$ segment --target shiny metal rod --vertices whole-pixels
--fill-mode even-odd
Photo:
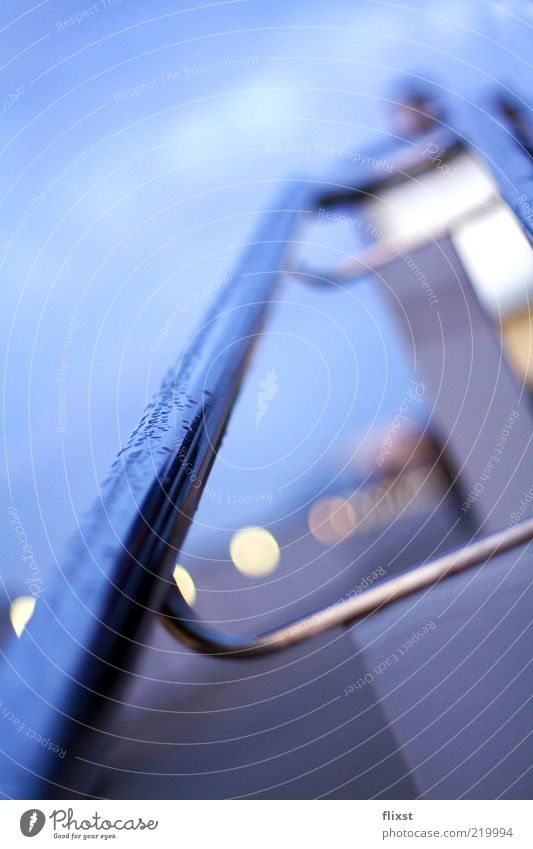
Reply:
[[[346,626],[391,604],[409,595],[430,587],[453,575],[486,562],[495,556],[530,541],[533,537],[533,518],[486,537],[386,581],[356,597],[333,604],[280,627],[257,635],[243,636],[226,634],[213,629],[199,619],[177,592],[173,598],[167,597],[162,617],[165,625],[180,639],[200,651],[229,658],[244,658],[277,651],[317,635],[337,626]]]

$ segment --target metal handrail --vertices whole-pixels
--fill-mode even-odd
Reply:
[[[357,596],[320,609],[279,627],[258,634],[238,635],[216,630],[198,616],[174,586],[166,595],[161,616],[164,623],[175,636],[197,650],[224,657],[243,658],[273,652],[302,641],[337,626],[346,626],[408,595],[429,587],[450,576],[487,561],[496,555],[533,539],[533,520],[529,520],[472,543],[381,583]],[[291,223],[286,213],[297,213],[297,208],[304,200],[304,207],[335,202],[335,193],[331,192],[320,199],[320,192],[293,184],[280,208],[285,214],[275,213],[273,218],[266,221],[262,237],[254,241],[243,264],[241,272],[233,284],[238,298],[245,295],[244,275],[273,274],[272,261],[275,253],[280,258],[283,254],[277,241],[272,241],[275,229],[288,235]],[[258,309],[258,316],[248,323],[248,319],[229,328],[224,338],[226,357],[223,367],[228,369],[226,375],[220,374],[221,381],[229,378],[223,393],[235,397],[229,386],[237,391],[236,371],[232,366],[233,356],[227,352],[246,334],[245,349],[249,351],[252,345],[251,336],[265,317],[266,303],[258,305],[255,291],[253,307]],[[408,171],[418,173],[424,165],[423,156],[410,162]],[[258,287],[259,297],[267,297],[273,286],[263,284]],[[408,176],[406,172],[396,168],[394,179],[401,180]],[[456,136],[448,138],[451,148],[458,149]],[[339,189],[338,195],[345,198],[347,189]],[[202,488],[206,478],[202,476],[198,485]],[[207,426],[208,416],[204,413],[203,420]],[[261,269],[261,262],[268,263]]]
[[[168,375],[133,436],[119,456],[100,492],[101,501],[87,524],[90,557],[97,563],[109,564],[112,583],[104,620],[124,644],[135,644],[139,614],[160,609],[164,623],[178,637],[201,651],[229,657],[244,657],[281,649],[335,626],[347,624],[402,597],[533,538],[533,524],[528,522],[480,541],[374,587],[358,597],[315,612],[261,635],[238,636],[216,631],[200,619],[184,599],[170,576],[195,512],[220,445],[244,375],[278,283],[285,254],[298,220],[320,206],[350,196],[355,202],[382,185],[384,178],[363,172],[357,185],[345,182],[321,183],[302,179],[284,183],[278,199],[260,218],[255,237],[249,242],[237,272],[218,295],[202,327],[177,366]],[[394,181],[407,179],[410,171],[430,166],[430,159],[422,154],[424,139],[418,139],[420,158],[411,158],[408,170],[395,169]],[[457,147],[457,137],[448,134],[448,142]],[[104,645],[97,649],[106,655]]]
[[[339,626],[346,626],[408,595],[429,587],[455,574],[486,562],[498,554],[530,541],[533,537],[533,520],[529,520],[469,544],[383,582],[356,597],[337,602],[273,629],[258,634],[240,635],[227,633],[216,629],[200,618],[174,585],[166,594],[161,615],[163,623],[178,638],[198,651],[230,658],[245,658],[277,651]],[[253,346],[255,336],[262,324],[275,283],[276,271],[275,262],[283,257],[282,239],[288,240],[300,208],[308,212],[319,203],[335,202],[334,192],[322,197],[315,188],[312,192],[306,183],[292,183],[284,197],[263,224],[263,228],[248,250],[239,273],[232,283],[234,290],[231,304],[221,300],[210,317],[209,322],[223,322],[225,311],[234,311],[239,320],[223,325],[219,339],[223,337],[224,357],[214,348],[208,349],[208,360],[221,359],[216,375],[222,390],[210,389],[216,397],[218,390],[225,399],[232,399],[223,412],[214,410],[210,401],[204,406],[198,399],[197,439],[204,444],[208,428],[213,427],[213,434],[207,437],[211,456],[204,459],[204,468],[208,469],[215,455],[223,430],[244,371],[244,363]],[[197,473],[194,465],[195,482],[200,493],[205,483],[206,472]],[[423,161],[414,159],[410,165],[410,170],[420,171]],[[247,296],[245,280],[255,281],[249,290],[251,294]],[[396,171],[395,179],[405,179],[408,173]],[[169,555],[173,560],[181,539]],[[341,190],[340,195],[345,196],[347,191]]]
[[[451,576],[486,562],[495,556],[530,541],[533,537],[533,518],[515,526],[496,533],[434,559],[428,563],[398,575],[364,592],[359,596],[341,601],[311,613],[282,626],[256,635],[242,636],[227,634],[213,629],[196,617],[191,609],[180,595],[167,596],[164,611],[162,615],[164,623],[172,633],[199,651],[234,658],[245,658],[273,652],[303,641],[338,626],[347,626],[409,595],[430,587]]]

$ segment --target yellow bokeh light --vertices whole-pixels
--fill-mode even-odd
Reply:
[[[189,573],[185,568],[178,564],[174,567],[173,577],[175,582],[183,597],[187,603],[191,606],[194,604],[197,595],[194,581]]]
[[[32,596],[19,596],[11,603],[9,614],[11,623],[16,634],[20,638],[26,627],[33,615],[36,603],[36,598]]]
[[[260,577],[270,574],[278,565],[280,558],[280,551],[277,541],[271,533],[262,527],[251,526],[242,529],[235,533],[230,542],[230,556],[236,568],[242,573],[250,577]]]

